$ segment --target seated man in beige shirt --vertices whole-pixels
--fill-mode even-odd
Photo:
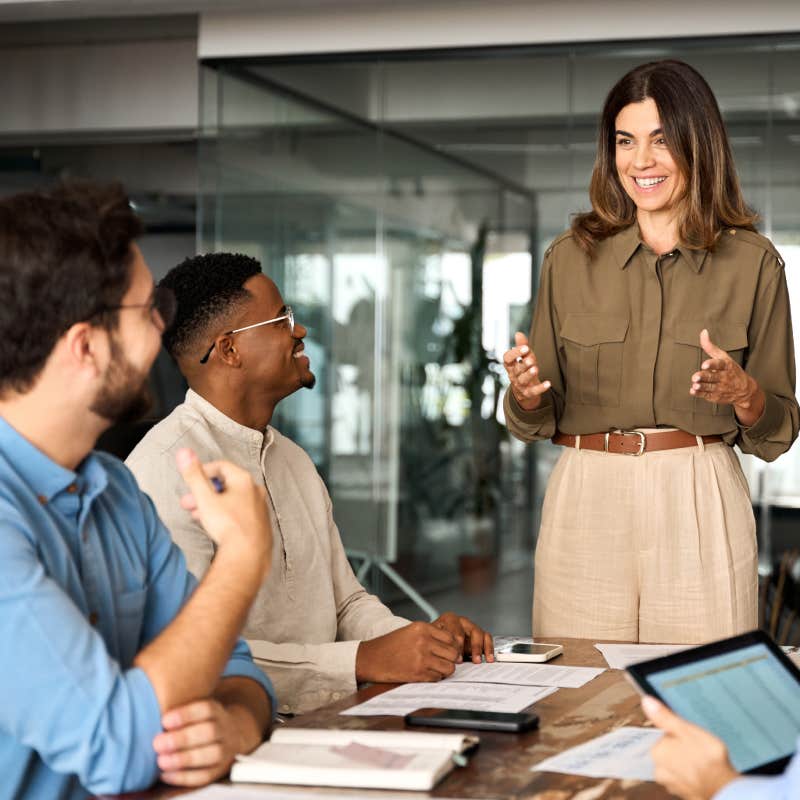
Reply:
[[[171,271],[161,283],[175,292],[178,308],[176,320],[164,336],[164,344],[176,360],[190,387],[183,403],[144,437],[126,462],[152,500],[195,576],[202,577],[215,555],[215,546],[201,526],[182,512],[178,500],[184,489],[173,458],[179,448],[191,447],[203,462],[225,458],[247,469],[265,487],[274,536],[273,568],[255,600],[244,633],[256,662],[268,673],[276,688],[282,713],[305,713],[355,690],[357,682],[435,681],[450,674],[464,655],[476,661],[494,659],[492,637],[466,618],[449,612],[431,623],[413,622],[396,616],[358,582],[346,558],[327,491],[307,453],[269,425],[277,402],[303,387],[312,388],[315,380],[302,344],[307,329],[294,321],[275,284],[261,272],[260,263],[244,255],[211,254],[188,259]]]

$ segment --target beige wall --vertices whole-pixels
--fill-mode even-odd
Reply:
[[[77,132],[151,130],[156,131],[195,130],[198,117],[198,74],[195,39],[179,40],[0,48],[0,73],[3,77],[2,101],[3,112],[0,116],[0,135],[71,133]]]
[[[762,3],[746,0],[708,1],[673,0],[670,4],[623,0],[602,3],[595,0],[540,0],[536,1],[456,0],[410,0],[390,3],[325,3],[313,8],[305,4],[294,9],[276,8],[257,11],[203,11],[200,19],[199,52],[201,58],[241,56],[428,48],[440,48],[694,36],[724,35],[800,31],[800,3],[795,0],[772,0]]]

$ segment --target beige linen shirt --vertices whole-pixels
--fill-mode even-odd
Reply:
[[[201,579],[214,557],[215,545],[202,529],[178,503],[186,488],[174,464],[177,449],[190,446],[202,461],[227,459],[246,469],[257,483],[265,485],[274,538],[272,570],[257,595],[243,632],[257,664],[268,674],[276,689],[281,713],[303,713],[335,700],[356,690],[355,661],[359,641],[377,637],[407,625],[409,621],[396,616],[358,582],[346,558],[327,490],[308,455],[297,445],[270,426],[262,433],[236,423],[190,389],[183,404],[148,432],[126,461],[142,489],[151,497],[162,520],[185,555],[189,570]]]
[[[714,251],[700,251],[678,246],[670,254],[658,255],[642,242],[637,224],[599,243],[591,261],[568,232],[555,240],[545,255],[530,337],[542,380],[550,380],[552,385],[535,411],[523,411],[510,390],[505,394],[504,407],[509,430],[524,442],[553,437],[557,430],[569,434],[588,434],[616,429],[676,427],[695,435],[721,435],[725,441],[770,462],[788,449],[799,433],[800,415],[795,397],[795,362],[788,294],[783,261],[770,241],[757,233],[739,229],[724,230]],[[689,394],[691,377],[707,357],[700,346],[699,333],[706,327],[713,342],[724,350],[756,380],[767,397],[763,416],[750,427],[739,425],[731,405],[715,404]]]

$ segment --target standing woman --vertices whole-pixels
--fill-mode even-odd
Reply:
[[[533,627],[535,636],[566,636],[652,642],[696,643],[739,633],[757,626],[757,552],[754,520],[747,484],[732,446],[770,461],[787,451],[798,433],[793,344],[784,262],[770,241],[755,231],[756,216],[743,199],[721,115],[712,91],[699,73],[680,61],[662,61],[635,67],[611,89],[602,112],[596,161],[590,185],[591,212],[576,216],[569,231],[556,239],[546,251],[529,342],[521,332],[503,360],[511,382],[504,404],[509,431],[526,442],[549,438],[564,448],[547,487],[535,560]]]

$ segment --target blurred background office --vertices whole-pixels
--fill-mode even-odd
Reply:
[[[330,489],[343,540],[361,577],[400,613],[421,618],[433,608],[458,608],[497,633],[529,630],[533,551],[543,490],[559,449],[546,443],[527,448],[504,431],[501,399],[507,383],[497,361],[516,329],[527,330],[541,256],[549,241],[568,226],[570,212],[586,209],[598,114],[607,90],[630,66],[667,56],[687,60],[709,80],[725,116],[746,196],[785,258],[798,332],[800,325],[800,8],[796,2],[639,3],[289,0],[218,3],[183,0],[70,0],[14,2],[0,2],[0,193],[10,193],[70,176],[122,180],[148,227],[141,246],[157,277],[194,251],[234,250],[258,257],[309,332],[306,343],[318,385],[281,403],[274,424],[308,450]],[[796,447],[772,465],[745,462],[759,524],[762,571],[766,580],[800,535],[800,450]],[[184,383],[163,353],[152,373],[159,417],[183,399]],[[113,431],[103,445],[124,456],[145,427]]]

